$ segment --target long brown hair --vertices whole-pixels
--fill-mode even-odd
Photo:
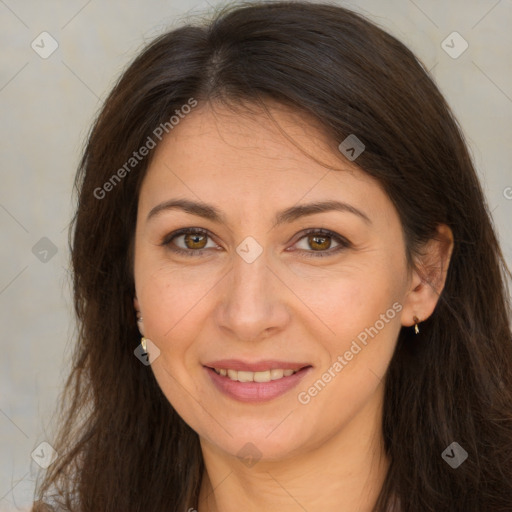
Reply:
[[[276,100],[317,119],[335,148],[351,133],[366,145],[356,164],[381,183],[400,215],[405,235],[408,262],[442,222],[453,230],[455,244],[444,290],[431,317],[422,323],[421,336],[412,338],[411,329],[402,329],[385,380],[383,431],[390,467],[374,511],[383,512],[398,495],[402,511],[503,512],[512,510],[512,342],[508,280],[511,276],[500,249],[482,190],[457,121],[423,65],[403,44],[360,15],[336,5],[303,2],[234,3],[215,13],[212,20],[175,29],[155,39],[130,65],[111,92],[90,133],[75,181],[78,203],[70,237],[74,282],[74,304],[80,332],[59,410],[61,425],[52,444],[59,454],[38,487],[33,511],[46,510],[43,502],[53,504],[54,510],[146,512],[183,511],[196,506],[204,467],[197,434],[178,416],[160,389],[150,368],[140,363],[132,351],[141,343],[133,309],[134,280],[131,262],[139,188],[152,154],[127,168],[126,163],[165,122],[193,97],[200,104],[212,100],[230,106]],[[454,440],[468,452],[468,459],[454,470],[441,454]]]

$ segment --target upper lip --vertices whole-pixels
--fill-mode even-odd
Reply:
[[[307,366],[312,366],[308,363],[300,362],[290,362],[275,360],[265,360],[254,362],[247,362],[242,360],[232,359],[225,359],[221,360],[217,360],[209,362],[204,365],[211,368],[222,369],[230,369],[240,371],[245,371],[258,372],[273,369],[290,369],[297,370]]]

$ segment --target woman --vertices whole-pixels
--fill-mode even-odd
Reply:
[[[275,2],[228,6],[205,26],[188,26],[171,31],[152,42],[128,68],[111,93],[92,130],[76,180],[79,199],[72,240],[75,304],[80,330],[61,429],[53,445],[59,454],[39,487],[34,512],[51,503],[55,510],[98,511],[360,511],[512,511],[512,341],[506,267],[467,147],[449,107],[418,60],[404,45],[359,15],[329,4]]]

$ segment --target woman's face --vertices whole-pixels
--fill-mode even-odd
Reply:
[[[216,111],[197,108],[167,135],[157,148],[140,191],[135,244],[136,307],[143,317],[142,331],[161,352],[150,367],[171,405],[211,448],[225,454],[274,460],[313,450],[335,436],[352,431],[352,440],[370,434],[380,422],[384,377],[401,325],[412,325],[407,304],[413,274],[408,271],[401,225],[397,212],[377,182],[327,147],[325,140],[304,118],[275,105],[271,111],[281,126],[305,151],[333,168],[325,168],[308,157],[283,136],[264,114],[250,118],[216,107]],[[312,203],[326,203],[327,207],[311,208]],[[300,370],[291,376],[279,370]],[[185,207],[168,203],[181,200]],[[191,231],[173,235],[178,229]]]

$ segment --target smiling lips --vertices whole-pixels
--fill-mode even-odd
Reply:
[[[296,385],[312,367],[306,363],[297,363],[269,360],[256,363],[249,363],[232,359],[209,362],[204,366],[217,389],[234,399],[247,402],[258,402],[270,400],[286,392]]]

